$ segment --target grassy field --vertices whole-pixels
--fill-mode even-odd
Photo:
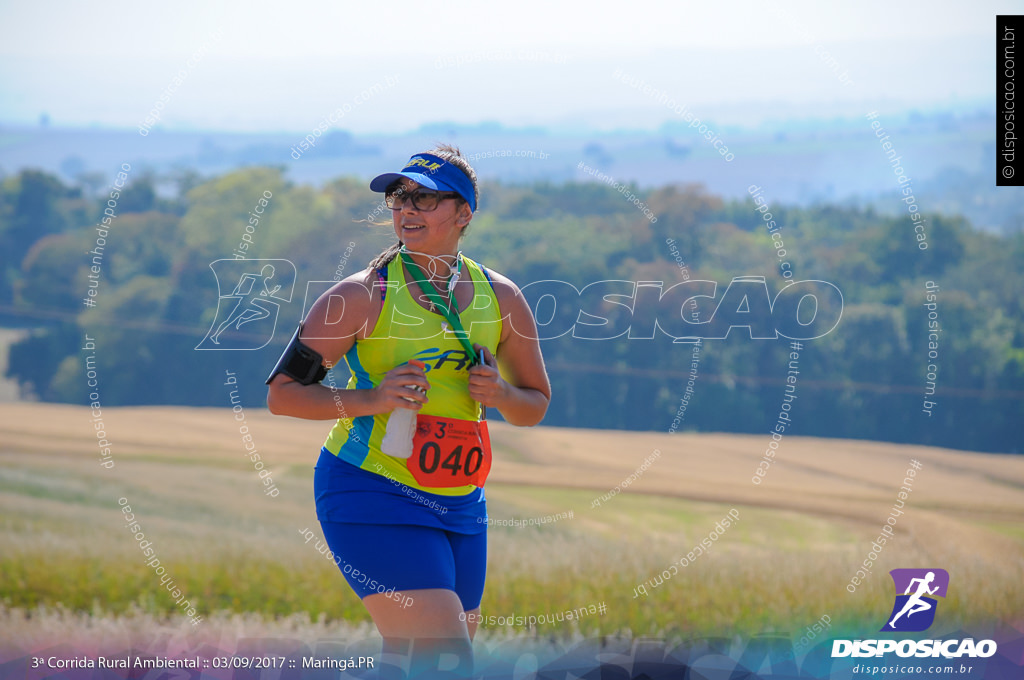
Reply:
[[[768,436],[632,433],[541,428],[522,429],[492,424],[496,461],[488,485],[489,515],[496,520],[540,518],[571,511],[573,517],[534,526],[492,526],[489,532],[489,572],[482,613],[493,616],[537,616],[604,603],[607,613],[535,628],[484,626],[483,636],[554,634],[702,635],[777,631],[796,633],[828,614],[835,632],[879,629],[893,601],[890,568],[941,567],[951,574],[949,594],[940,609],[942,629],[1024,623],[1024,458],[855,441],[786,437],[761,486],[750,481],[767,444]],[[233,414],[227,409],[151,408],[104,409],[103,418],[115,467],[101,468],[90,412],[83,407],[4,403],[0,452],[0,639],[25,646],[68,637],[130,640],[141,628],[190,628],[126,528],[117,499],[126,498],[162,564],[204,618],[204,630],[245,635],[358,635],[372,631],[365,611],[333,565],[299,534],[308,527],[321,537],[312,502],[312,467],[329,424],[273,417],[264,410],[248,408],[245,420],[281,494],[267,497],[244,450]],[[912,458],[922,463],[894,535],[855,594],[845,590],[895,502]],[[643,595],[637,590],[692,550],[732,508],[741,517],[700,557]],[[623,492],[593,504],[627,478],[657,449],[661,455]]]

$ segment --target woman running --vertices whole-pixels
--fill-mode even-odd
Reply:
[[[409,639],[421,650],[427,639],[471,662],[471,643],[476,630],[485,578],[487,517],[483,485],[492,461],[484,414],[495,407],[510,424],[532,427],[544,417],[551,393],[530,308],[514,282],[464,256],[458,247],[476,209],[478,192],[475,172],[456,147],[444,145],[412,157],[401,172],[379,175],[370,184],[371,190],[384,193],[398,241],[375,258],[366,269],[339,282],[316,301],[269,379],[268,405],[272,413],[310,419],[338,419],[322,448],[313,479],[317,513],[327,542],[348,583],[360,597],[384,639],[384,657],[406,654]],[[397,456],[385,454],[380,446],[393,412],[410,411],[416,420],[413,444]],[[318,383],[343,355],[352,374],[346,389],[336,390]]]

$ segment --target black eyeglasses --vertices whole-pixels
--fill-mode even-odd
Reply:
[[[435,210],[441,200],[461,197],[457,192],[439,192],[431,190],[416,189],[409,192],[400,187],[386,191],[384,200],[386,207],[392,210],[401,210],[407,198],[411,201],[414,209],[426,212]]]

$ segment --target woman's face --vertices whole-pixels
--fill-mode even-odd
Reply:
[[[424,211],[414,208],[412,200],[406,199],[400,210],[393,210],[393,223],[396,234],[409,250],[437,255],[446,254],[455,254],[458,250],[459,239],[472,214],[467,204],[456,199],[446,198],[439,201],[435,209],[430,211]],[[408,193],[417,190],[421,185],[409,179],[402,179],[403,190]],[[441,192],[447,196],[449,192]]]

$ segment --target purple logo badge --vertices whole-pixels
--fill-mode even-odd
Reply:
[[[896,591],[895,604],[887,622],[880,631],[918,632],[927,630],[933,623],[936,611],[937,601],[933,596],[946,597],[949,580],[948,572],[937,567],[927,569],[895,569],[890,572]]]

